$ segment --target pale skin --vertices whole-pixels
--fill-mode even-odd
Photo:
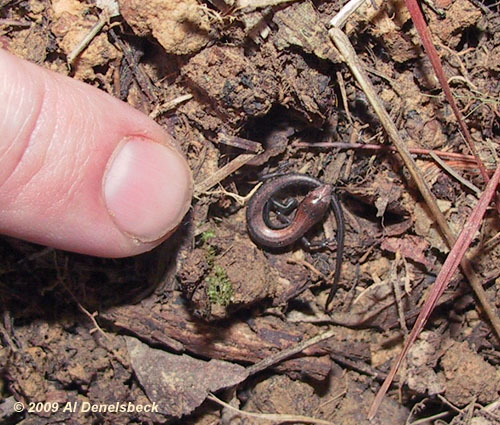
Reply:
[[[152,249],[171,235],[189,208],[192,194],[192,180],[189,168],[174,139],[149,118],[122,102],[99,90],[77,81],[51,72],[17,58],[0,49],[0,166],[0,233],[49,246],[96,256],[121,257],[135,255]]]

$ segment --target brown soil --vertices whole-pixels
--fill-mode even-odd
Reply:
[[[197,188],[192,210],[173,238],[149,254],[122,260],[107,260],[66,253],[7,238],[0,239],[0,304],[2,316],[0,327],[0,422],[26,424],[249,424],[272,423],[252,416],[242,416],[209,400],[211,392],[245,412],[309,416],[341,425],[365,423],[368,409],[450,250],[396,152],[356,148],[318,147],[318,141],[388,145],[389,141],[370,105],[328,37],[328,22],[343,5],[333,2],[258,2],[211,0],[119,0],[120,14],[102,8],[115,2],[66,0],[3,0],[0,4],[0,43],[10,52],[45,67],[92,84],[149,114],[178,140],[192,167]],[[500,424],[500,344],[463,276],[457,273],[372,423],[405,425],[427,417],[429,424]],[[409,147],[470,155],[421,45],[403,1],[395,0],[374,9],[369,2],[348,20],[345,29],[389,113]],[[424,5],[423,9],[457,101],[487,168],[494,169],[500,150],[500,6],[488,0],[436,0],[437,13]],[[341,280],[331,317],[323,312],[336,256],[329,250],[307,251],[299,243],[278,251],[263,248],[249,240],[244,209],[253,188],[269,173],[302,172],[335,185],[345,212],[347,230]],[[454,232],[459,233],[477,202],[477,195],[441,168],[429,155],[420,155],[416,161]],[[491,208],[469,252],[492,307],[500,309],[499,214]],[[255,374],[248,367],[330,329],[333,336]],[[447,161],[460,175],[482,189],[485,185],[473,163],[461,156]],[[158,412],[83,412],[85,406],[158,404]],[[100,19],[104,26],[68,68],[67,58]],[[213,182],[214,174],[236,158],[247,164]],[[332,237],[336,229],[329,222],[314,229],[312,238]],[[33,407],[32,412],[14,413],[16,400]]]

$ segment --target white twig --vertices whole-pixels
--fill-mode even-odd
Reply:
[[[101,30],[107,22],[107,17],[104,13],[100,19],[87,34],[78,44],[67,57],[67,64],[71,67],[76,58],[82,53],[94,38]]]
[[[345,24],[347,20],[366,0],[351,0],[331,19],[330,24],[333,27],[341,28]]]

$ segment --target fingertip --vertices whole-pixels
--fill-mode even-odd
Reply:
[[[191,176],[185,160],[178,151],[166,145],[142,138],[127,138],[118,145],[109,162],[103,181],[103,194],[107,208],[112,218],[120,230],[131,237],[141,242],[152,242],[160,239],[178,226],[189,207],[192,190]]]
[[[0,49],[0,96],[12,100],[0,107],[0,168],[0,232],[9,235],[48,246],[91,255],[107,257],[124,257],[139,254],[155,247],[173,231],[189,208],[192,191],[192,177],[186,160],[177,148],[176,142],[155,122],[135,109],[95,88],[21,60]]]

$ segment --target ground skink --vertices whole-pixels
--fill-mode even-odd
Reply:
[[[313,177],[301,174],[287,174],[265,182],[252,197],[249,202],[246,213],[248,231],[253,241],[260,245],[272,248],[280,248],[290,245],[301,238],[309,230],[323,218],[331,205],[337,224],[336,240],[337,244],[337,252],[333,285],[328,297],[325,308],[327,311],[337,289],[341,270],[345,229],[342,208],[338,199],[334,193],[331,185],[327,185]],[[266,216],[269,212],[268,202],[274,197],[289,189],[296,190],[305,189],[310,191],[299,204],[295,215],[291,223],[285,227],[273,228],[268,225],[269,220]]]

